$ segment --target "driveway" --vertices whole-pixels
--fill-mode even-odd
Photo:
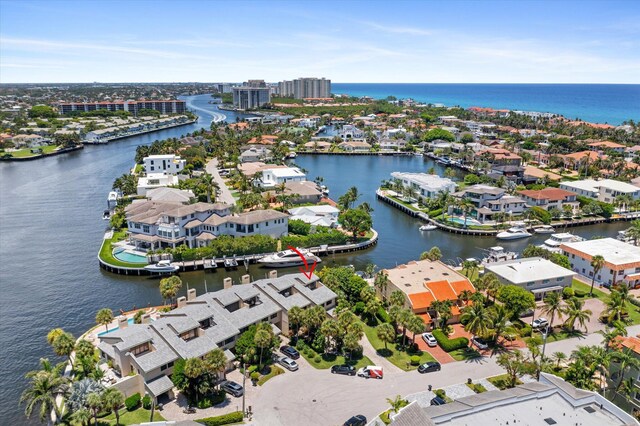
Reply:
[[[598,320],[606,306],[599,298],[584,299],[584,306],[583,310],[587,309],[592,311],[592,315],[586,325],[587,331],[589,333],[593,333],[600,330],[604,330],[605,325]],[[545,317],[548,321],[550,317],[542,312],[542,305],[536,308],[535,318]],[[553,326],[561,326],[566,318],[556,315],[553,321]],[[530,317],[522,320],[530,324],[531,324],[532,319]],[[576,327],[579,328],[579,324],[576,323]]]
[[[442,364],[453,362],[456,361],[438,345],[434,347],[429,347],[424,340],[420,337],[416,338],[416,342],[418,345],[419,349],[432,355],[436,360]]]
[[[211,174],[218,185],[220,190],[220,194],[217,198],[217,202],[222,202],[231,205],[235,205],[235,200],[232,195],[226,184],[220,175],[217,168],[218,164],[218,160],[214,158],[207,163],[206,168],[207,173]]]

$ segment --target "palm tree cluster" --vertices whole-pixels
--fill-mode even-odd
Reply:
[[[405,296],[401,291],[396,290],[391,293],[389,299],[390,305],[388,309],[388,314],[392,324],[381,323],[376,329],[378,336],[385,344],[385,350],[387,347],[387,343],[393,343],[397,341],[399,336],[397,330],[402,328],[400,345],[399,349],[401,350],[406,347],[407,332],[412,332],[412,337],[411,346],[415,346],[415,339],[417,334],[424,332],[425,328],[425,323],[421,317],[413,313],[411,309],[405,307]]]
[[[161,279],[159,284],[159,288],[161,295],[163,299],[163,303],[166,304],[166,301],[173,305],[178,293],[182,286],[182,281],[179,277],[174,275],[170,277]]]
[[[551,292],[546,294],[543,300],[544,304],[542,308],[542,312],[550,317],[549,324],[550,324],[549,331],[553,333],[553,325],[555,318],[564,317],[563,327],[573,333],[576,329],[576,323],[587,332],[587,325],[592,315],[592,311],[584,308],[584,301],[579,298],[574,296],[564,300],[559,292]]]
[[[206,397],[210,396],[215,392],[221,392],[218,386],[224,378],[219,376],[225,372],[228,361],[222,349],[217,348],[206,354],[203,358],[190,358],[176,362],[172,379],[175,385],[184,393],[188,400],[196,405]]]

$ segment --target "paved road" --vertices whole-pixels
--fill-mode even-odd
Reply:
[[[217,198],[217,201],[225,203],[231,205],[235,204],[235,200],[232,195],[226,184],[223,180],[218,171],[218,161],[214,158],[207,163],[206,168],[207,173],[211,174],[216,182],[220,188],[220,194]]]

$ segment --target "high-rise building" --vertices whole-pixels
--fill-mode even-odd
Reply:
[[[59,114],[68,114],[75,111],[86,112],[99,110],[118,111],[127,111],[137,116],[138,111],[144,109],[149,109],[158,111],[163,114],[183,114],[186,110],[186,102],[183,100],[140,100],[138,101],[122,101],[100,102],[59,102],[52,105],[59,110]]]
[[[297,99],[314,98],[329,98],[331,94],[331,80],[323,78],[300,78],[290,81],[283,81],[279,83],[279,88],[280,96],[292,96]]]
[[[253,86],[247,85],[235,87],[232,88],[233,92],[233,103],[236,108],[243,110],[254,109],[259,108],[270,102],[270,88],[265,86],[255,86],[257,80],[250,80],[247,84],[254,84]],[[263,80],[261,84],[265,84]]]

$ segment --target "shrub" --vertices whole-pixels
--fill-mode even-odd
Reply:
[[[144,409],[149,410],[151,407],[151,399],[149,395],[145,395],[142,399],[142,404]]]
[[[313,360],[315,363],[319,363],[323,360],[322,359],[320,355],[316,355]]]
[[[574,290],[574,295],[579,298],[584,298],[587,294],[586,292],[579,290]]]
[[[125,399],[125,406],[128,412],[129,411],[133,411],[139,407],[141,401],[141,397],[139,393],[136,393]]]
[[[311,225],[301,220],[290,220],[288,223],[288,230],[290,234],[301,235],[308,235],[311,229]]]
[[[239,423],[243,421],[243,414],[239,411],[234,412],[218,416],[200,419],[195,421],[206,426],[218,426],[230,424],[235,423]]]
[[[410,358],[411,365],[419,365],[420,363],[420,356],[414,355]]]
[[[251,381],[257,381],[260,377],[260,373],[257,371],[255,371],[250,374]]]
[[[460,349],[466,348],[469,344],[469,340],[465,337],[461,337],[450,339],[440,330],[433,330],[432,333],[436,339],[441,348],[447,352],[451,352]]]
[[[430,210],[428,214],[430,218],[434,218],[439,216],[441,215],[443,210],[441,209],[435,209],[431,211]]]
[[[365,303],[361,301],[360,301],[356,303],[354,309],[354,313],[357,315],[361,315],[364,311],[365,307]]]
[[[296,343],[296,345],[295,346],[298,351],[302,351],[306,346],[303,340],[301,339],[299,339]]]
[[[565,287],[562,292],[563,299],[567,299],[575,296],[575,292],[574,292],[573,288],[569,287]]]
[[[380,321],[385,323],[389,323],[392,321],[391,320],[388,314],[383,307],[379,307],[377,312],[376,315]]]
[[[250,365],[247,370],[249,373],[250,374],[254,372],[258,369],[258,366],[256,365]]]
[[[437,389],[433,391],[436,396],[441,398],[444,399],[446,398],[446,394],[445,390],[441,389]]]

